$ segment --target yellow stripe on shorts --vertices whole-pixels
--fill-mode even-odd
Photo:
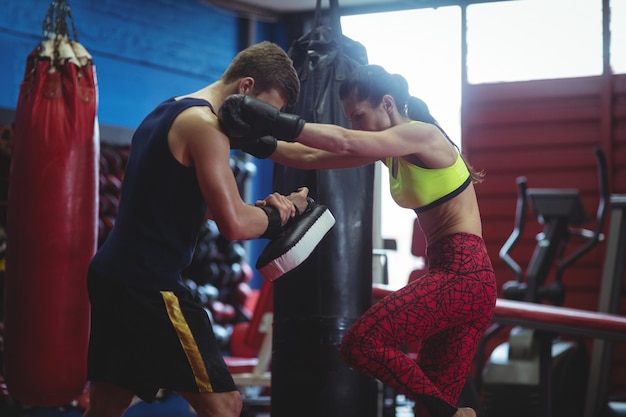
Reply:
[[[213,392],[213,388],[211,383],[202,357],[198,347],[189,327],[181,310],[178,298],[173,292],[167,291],[160,291],[165,303],[168,315],[177,333],[182,346],[190,364],[195,380],[200,392]]]

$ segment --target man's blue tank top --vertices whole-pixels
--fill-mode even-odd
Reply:
[[[174,290],[182,287],[181,271],[190,264],[200,230],[206,215],[207,206],[198,184],[194,167],[184,167],[171,154],[168,143],[168,133],[175,118],[184,110],[193,106],[212,106],[206,100],[186,98],[178,101],[168,99],[155,108],[143,121],[134,133],[128,162],[124,175],[118,212],[113,229],[90,263],[90,269],[101,277],[140,287],[161,290]]]

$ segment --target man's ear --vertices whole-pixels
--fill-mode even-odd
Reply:
[[[250,77],[245,77],[240,80],[238,87],[238,93],[241,94],[248,94],[248,95],[252,94],[252,93],[254,89],[254,78]]]

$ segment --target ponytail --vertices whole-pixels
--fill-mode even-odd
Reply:
[[[430,113],[429,109],[426,103],[422,100],[418,98],[410,95],[406,103],[406,109],[405,114],[412,120],[414,120],[437,125],[439,127],[438,123],[435,119]]]

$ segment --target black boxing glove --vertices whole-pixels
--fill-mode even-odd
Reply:
[[[253,139],[230,139],[231,149],[239,149],[259,159],[263,159],[267,158],[273,154],[277,147],[277,139],[271,136],[262,136],[264,137]]]
[[[218,115],[221,127],[231,139],[241,139],[255,137],[272,136],[279,140],[292,141],[300,134],[306,122],[299,116],[281,112],[269,104],[262,101],[243,94],[236,94],[227,97],[220,109]]]

